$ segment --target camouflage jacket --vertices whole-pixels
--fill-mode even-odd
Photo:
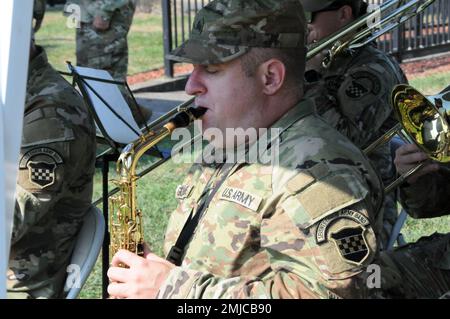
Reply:
[[[394,86],[401,83],[407,83],[407,79],[397,62],[379,49],[374,45],[367,45],[357,50],[339,55],[328,69],[322,69],[320,80],[306,83],[306,96],[312,96],[316,99],[317,111],[324,119],[358,146],[363,148],[394,126],[397,122],[390,104],[390,95]]]
[[[410,215],[415,218],[428,218],[437,217],[450,214],[450,202],[448,199],[450,195],[450,186],[449,182],[450,174],[450,166],[443,164],[438,172],[431,173],[420,177],[416,183],[410,185],[406,184],[400,188],[400,197],[403,206]]]
[[[397,122],[390,102],[391,92],[395,85],[408,82],[397,62],[373,45],[367,45],[358,50],[339,55],[328,70],[322,70],[321,80],[306,84],[306,95],[315,98],[319,114],[332,126],[347,137],[359,147],[363,149],[394,126]],[[386,186],[394,180],[396,175],[390,145],[386,143],[373,151],[368,156],[372,163],[379,173]],[[384,205],[385,223],[382,234],[384,244],[387,243],[392,226],[395,222],[397,214],[396,193],[392,192],[386,196]]]
[[[68,0],[66,5],[73,4],[80,6],[80,11],[81,15],[80,19],[82,23],[91,23],[96,16],[101,16],[105,20],[110,21],[112,18],[116,10],[120,10],[126,7],[133,7],[133,13],[136,0]]]
[[[158,298],[306,298],[365,297],[364,269],[376,255],[378,250],[374,233],[380,224],[378,210],[380,203],[380,181],[366,159],[354,145],[314,114],[314,103],[307,99],[294,107],[273,125],[280,133],[270,135],[269,145],[279,145],[279,163],[275,165],[256,163],[235,164],[207,207],[186,250],[182,265],[173,269],[159,291]],[[216,181],[220,170],[213,166],[199,164],[193,166],[183,184],[176,190],[179,206],[171,216],[166,234],[164,249],[166,254],[175,242],[190,213],[197,208],[206,184],[211,180]],[[358,246],[358,250],[351,248],[351,242]]]
[[[16,200],[8,281],[8,297],[18,297],[47,298],[60,297],[75,238],[83,218],[91,204],[95,158],[95,128],[92,118],[78,93],[48,63],[45,51],[38,47],[42,52],[30,62],[28,79],[23,133],[19,164],[18,181],[16,191]]]

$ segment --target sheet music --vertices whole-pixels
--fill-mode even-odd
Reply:
[[[127,144],[135,140],[139,136],[134,132],[113,113],[95,94],[92,90],[85,86],[86,91],[87,91],[98,116],[103,126],[110,138],[116,142],[123,144]],[[92,80],[85,80],[114,110],[116,112],[137,132],[141,131],[133,117],[130,109],[126,101],[120,91],[118,85]],[[75,69],[81,76],[86,76],[109,80],[113,80],[112,76],[107,71],[76,66]]]

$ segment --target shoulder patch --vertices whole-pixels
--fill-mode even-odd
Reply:
[[[381,83],[379,78],[375,75],[369,72],[365,71],[358,71],[351,75],[352,79],[349,83],[345,89],[345,92],[348,97],[352,99],[357,99],[362,97],[368,94],[378,95],[381,90]]]
[[[56,166],[63,164],[63,160],[61,156],[55,151],[49,148],[43,147],[33,149],[24,154],[21,159],[19,165],[19,169],[28,169],[28,178],[30,183],[42,189],[43,189],[54,184],[56,180],[55,172]],[[35,161],[31,160],[37,156],[39,156],[39,159]]]
[[[347,227],[340,230],[331,234],[330,238],[336,246],[339,252],[341,257],[347,262],[357,265],[361,265],[365,261],[369,255],[369,249],[367,241],[365,237],[366,230],[360,226],[354,227]]]

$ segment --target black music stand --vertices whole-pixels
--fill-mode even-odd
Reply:
[[[70,73],[60,72],[65,75],[72,76],[74,86],[76,85],[80,91],[87,106],[95,121],[97,128],[97,142],[111,147],[96,157],[96,167],[102,169],[102,197],[93,203],[94,207],[102,202],[103,208],[103,213],[106,227],[102,250],[102,298],[108,298],[107,287],[108,283],[107,272],[109,265],[109,247],[110,237],[108,223],[109,225],[108,198],[118,191],[108,192],[109,163],[116,162],[122,148],[129,143],[135,140],[143,133],[134,119],[132,115],[130,103],[133,103],[142,119],[144,118],[132,93],[127,83],[113,80],[111,76],[107,71],[81,67],[74,67],[69,61],[67,63]],[[147,154],[159,157],[164,161],[171,157],[154,146]],[[162,163],[157,163],[146,170],[149,171]],[[150,130],[144,120],[144,131]],[[141,174],[145,175],[146,171]],[[126,100],[124,96],[128,97]]]

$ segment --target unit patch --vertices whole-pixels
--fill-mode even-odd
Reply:
[[[55,151],[49,148],[41,147],[39,148],[33,149],[24,154],[20,161],[19,166],[20,169],[28,169],[29,182],[43,189],[54,184],[56,180],[55,169],[56,171],[57,166],[63,164],[63,161],[60,155]],[[31,160],[35,158],[37,160]]]
[[[333,240],[337,247],[341,256],[347,261],[351,263],[359,265],[368,257],[369,253],[368,245],[364,236],[364,229],[361,227],[356,227],[354,228],[344,228],[337,232],[330,235],[331,239]]]
[[[381,85],[380,81],[376,76],[369,72],[361,71],[352,75],[353,78],[350,84],[346,88],[345,92],[347,96],[353,99],[357,99],[369,93],[375,95],[379,94],[381,89]]]

